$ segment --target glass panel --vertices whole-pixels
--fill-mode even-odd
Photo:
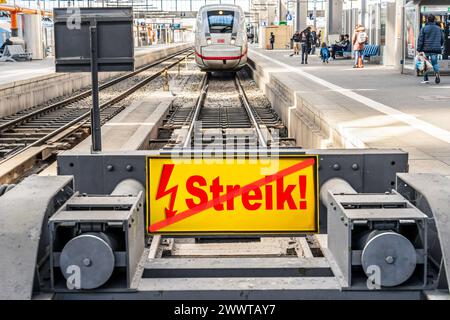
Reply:
[[[223,11],[219,10],[221,11],[210,11],[207,13],[208,17],[210,32],[211,33],[232,33],[233,29],[234,19],[234,11]]]
[[[224,4],[236,4],[236,1],[234,0],[221,0],[221,3]]]
[[[192,10],[196,11],[200,10],[198,9],[203,6],[204,4],[205,6],[205,1],[203,0],[192,0]]]
[[[41,9],[50,10],[55,7],[101,7],[134,6],[136,10],[167,11],[197,11],[202,6],[206,4],[236,4],[241,6],[245,10],[249,11],[249,5],[251,0],[169,0],[40,0],[39,4]],[[36,0],[9,0],[8,4],[14,5],[27,8],[39,8],[38,1]],[[319,1],[318,3],[318,9],[320,6]]]
[[[380,16],[380,40],[379,44],[383,46],[386,45],[386,33],[387,15],[387,6],[383,6],[381,7]]]
[[[416,53],[416,40],[418,37],[416,30],[417,30],[417,25],[418,19],[416,10],[416,6],[405,6],[405,23],[404,32],[405,32],[404,36],[405,44],[404,42],[405,49],[404,47],[405,53],[404,51],[405,56],[404,65],[407,68],[414,68],[414,61]]]

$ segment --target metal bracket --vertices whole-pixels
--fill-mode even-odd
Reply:
[[[319,155],[319,187],[332,178],[344,178],[358,193],[380,193],[391,191],[395,185],[396,172],[408,172],[408,154],[398,149],[321,150],[309,149],[268,149],[273,157],[304,154]],[[107,152],[95,154],[68,151],[58,155],[58,168],[59,174],[74,176],[76,190],[82,193],[95,194],[109,194],[119,182],[129,178],[134,179],[146,186],[146,157],[163,155],[172,156],[180,156],[176,151],[135,151],[116,153]],[[326,206],[320,205],[320,232],[325,234],[327,227]],[[248,150],[238,151],[231,152],[239,156],[257,156],[261,154],[261,150]],[[202,151],[185,150],[185,156],[202,155]]]

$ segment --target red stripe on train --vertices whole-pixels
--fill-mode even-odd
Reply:
[[[198,57],[204,60],[215,60],[219,61],[226,60],[239,60],[247,54],[247,49],[242,55],[238,56],[224,56],[208,57],[204,56],[197,52],[195,52]]]

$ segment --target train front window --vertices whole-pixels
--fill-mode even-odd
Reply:
[[[232,33],[233,29],[234,21],[234,15],[235,15],[234,11],[225,11],[220,10],[216,11],[208,11],[208,18],[210,33]]]

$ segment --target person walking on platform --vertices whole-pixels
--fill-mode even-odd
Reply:
[[[300,35],[299,31],[296,31],[293,36],[292,38],[293,44],[293,48],[294,52],[289,56],[299,55],[300,51]]]
[[[274,49],[275,37],[274,33],[272,32],[271,32],[269,40],[270,42],[270,50],[273,50]]]
[[[353,48],[355,56],[355,64],[353,68],[363,68],[364,66],[364,53],[365,45],[368,41],[368,37],[364,26],[358,24],[358,25],[355,26],[355,31],[353,35],[352,40]]]
[[[417,49],[419,53],[423,52],[431,63],[433,67],[436,76],[435,79],[435,83],[438,84],[440,83],[440,69],[438,59],[438,55],[442,53],[442,48],[444,44],[444,34],[440,27],[436,25],[435,20],[436,20],[434,15],[429,15],[427,18],[427,22],[425,26],[421,29],[418,41]],[[424,79],[421,83],[429,83],[429,79],[428,74],[430,70],[424,70]]]
[[[312,43],[311,28],[312,27],[308,27],[300,33],[300,40],[302,52],[302,60],[301,64],[308,64],[308,55],[310,51]]]

